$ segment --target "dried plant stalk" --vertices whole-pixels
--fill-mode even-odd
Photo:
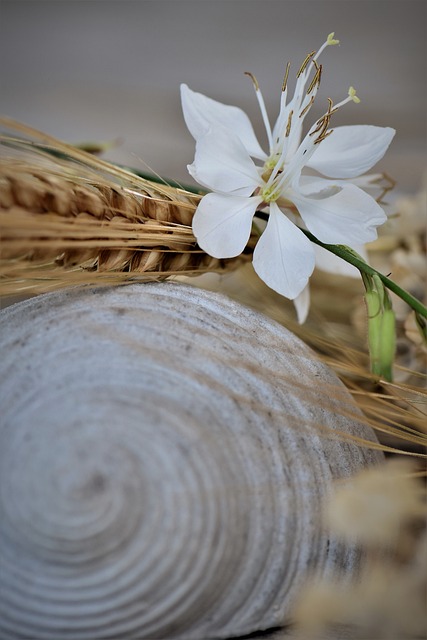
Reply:
[[[6,152],[0,160],[0,295],[23,293],[38,293],[71,284],[108,284],[145,279],[161,279],[175,275],[199,275],[204,272],[231,270],[249,258],[250,251],[234,260],[220,260],[210,257],[198,247],[190,225],[200,197],[188,191],[154,183],[66,144],[23,126],[12,124],[26,135],[25,139],[4,135],[0,139],[2,150]],[[1,124],[11,124],[4,118]],[[29,137],[37,138],[35,144]]]

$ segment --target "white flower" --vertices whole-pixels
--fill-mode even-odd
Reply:
[[[315,247],[296,225],[307,229],[321,241],[331,244],[346,244],[355,248],[377,238],[376,227],[384,222],[386,217],[382,209],[367,192],[372,176],[361,176],[383,156],[395,133],[393,129],[366,125],[344,126],[329,130],[330,119],[337,109],[349,101],[360,102],[351,86],[347,98],[334,106],[330,98],[327,111],[302,138],[303,122],[313,103],[319,86],[322,69],[317,60],[326,46],[338,43],[331,33],[320,50],[309,54],[299,69],[293,98],[287,103],[288,64],[282,87],[279,115],[275,124],[271,129],[263,99],[256,79],[252,76],[269,143],[269,154],[265,153],[259,145],[248,117],[240,108],[219,103],[181,84],[182,105],[185,121],[196,142],[195,160],[187,169],[197,182],[211,190],[200,202],[193,220],[193,230],[200,248],[216,258],[233,258],[243,251],[250,237],[253,217],[257,210],[268,208],[269,215],[266,227],[257,243],[253,258],[254,269],[265,283],[279,293],[295,301],[300,321],[304,320],[309,304],[307,285],[315,265]],[[327,176],[301,175],[305,166]],[[314,74],[307,88],[312,69]]]

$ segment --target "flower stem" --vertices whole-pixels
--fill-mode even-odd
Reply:
[[[427,308],[418,300],[408,292],[402,288],[389,278],[370,266],[348,248],[344,245],[339,245],[327,244],[320,241],[312,234],[308,230],[300,229],[313,243],[318,245],[341,258],[356,267],[361,272],[372,276],[377,275],[386,287],[407,303],[414,311],[422,317],[427,318]]]

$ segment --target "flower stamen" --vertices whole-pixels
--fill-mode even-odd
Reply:
[[[298,118],[302,118],[309,110],[313,104],[315,99],[315,97],[313,96],[311,96],[309,101],[308,103],[300,113]]]
[[[314,51],[313,51],[307,55],[300,68],[298,72],[296,77],[299,78],[305,70],[307,66],[312,58],[316,53],[315,49]]]
[[[318,65],[316,62],[316,72],[306,92],[307,97],[310,94],[317,85],[317,88],[320,84],[322,69],[322,65]]]
[[[286,90],[288,79],[290,67],[290,62],[287,63],[285,74],[284,77],[282,84],[282,92],[285,92]]]
[[[243,73],[246,75],[251,79],[254,86],[254,88],[256,92],[259,91],[259,84],[257,80],[255,75],[253,73],[246,71]]]
[[[318,134],[318,136],[314,142],[315,145],[319,143],[332,133],[332,130],[328,131],[330,121],[332,114],[338,110],[338,106],[333,109],[333,103],[332,99],[328,98],[328,109],[326,113],[316,122],[317,127],[312,131],[308,134],[311,136]]]
[[[250,77],[253,83],[256,95],[262,116],[267,135],[268,140],[270,148],[273,146],[272,142],[272,132],[265,105],[262,94],[260,90],[258,82],[254,74],[250,72],[243,72]]]
[[[285,137],[289,137],[291,126],[293,114],[294,113],[292,109],[289,114],[286,128]]]

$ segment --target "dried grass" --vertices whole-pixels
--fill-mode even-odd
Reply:
[[[349,577],[338,571],[330,577],[319,580],[314,576],[309,577],[295,606],[296,637],[302,640],[320,640],[335,637],[334,630],[341,628],[348,629],[353,640],[396,640],[424,638],[427,630],[427,611],[425,599],[427,590],[426,488],[414,472],[414,466],[408,461],[394,459],[372,469],[367,469],[337,485],[335,492],[325,505],[324,518],[332,536],[346,542],[359,544],[364,551],[364,563],[359,575]]]
[[[0,138],[0,235],[0,295],[35,294],[65,286],[79,284],[114,284],[138,280],[161,279],[179,274],[189,275],[233,269],[247,259],[250,253],[233,260],[218,260],[201,251],[192,232],[191,223],[200,196],[185,190],[157,184],[64,143],[7,119],[0,119],[0,125],[16,128],[21,137],[5,133]]]

